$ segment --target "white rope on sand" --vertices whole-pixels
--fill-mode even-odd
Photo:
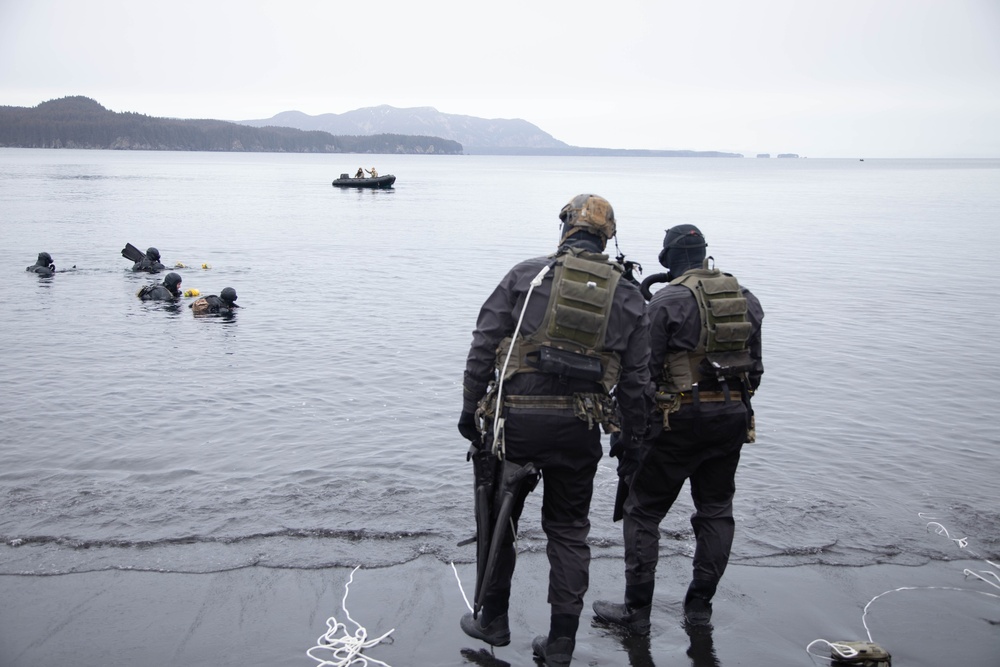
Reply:
[[[954,587],[938,586],[921,586],[917,587],[902,587],[884,592],[876,596],[869,601],[864,608],[862,618],[862,622],[865,628],[869,641],[873,641],[866,620],[869,607],[877,600],[882,597],[889,594],[903,591],[920,590],[946,590],[970,593],[974,593],[1000,599],[1000,596],[986,592]]]
[[[352,572],[347,583],[342,601],[342,608],[347,619],[358,628],[353,635],[347,633],[347,626],[331,616],[326,622],[328,631],[317,639],[317,644],[306,652],[309,657],[318,662],[320,667],[366,667],[371,664],[391,667],[387,663],[362,655],[363,650],[378,645],[392,633],[394,628],[374,639],[367,639],[367,630],[352,618],[347,610],[346,603],[354,573],[361,566],[356,566]],[[314,651],[325,651],[331,653],[330,658],[324,658],[313,654]],[[344,635],[337,637],[337,633],[342,631]]]
[[[1000,565],[985,558],[973,550],[968,548],[968,537],[956,538],[952,538],[948,530],[933,517],[918,512],[918,516],[929,521],[926,527],[928,531],[933,527],[936,533],[945,537],[953,542],[961,549],[966,551],[975,557],[982,560],[990,565],[995,569],[1000,570]],[[966,568],[962,573],[967,577],[972,576],[1000,590],[1000,575],[996,572],[988,570],[984,570],[976,572]],[[988,580],[986,576],[992,577],[996,582]]]
[[[475,613],[475,611],[466,594],[456,567],[453,561],[450,564],[452,568],[462,596],[469,611]],[[514,538],[515,558],[516,558],[518,539],[513,520],[512,518],[510,521],[510,527]]]
[[[456,567],[452,561],[450,564],[454,572],[456,580],[458,583],[459,588],[466,605],[470,612],[473,612],[474,610],[467,597]]]
[[[858,655],[858,651],[852,647],[845,644],[834,642],[830,642],[823,639],[815,639],[806,648],[807,653],[814,657],[819,657],[832,661],[833,657],[819,656],[811,652],[810,648],[819,643],[828,645],[840,658],[849,659],[856,657]]]
[[[870,607],[877,600],[889,594],[903,591],[946,590],[968,593],[974,593],[1000,599],[1000,595],[982,591],[954,587],[936,586],[922,586],[916,587],[906,586],[886,591],[875,596],[864,606],[862,617],[862,623],[865,629],[869,642],[874,643],[871,631],[868,626],[866,618]],[[833,661],[833,657],[819,656],[810,650],[817,643],[827,644],[841,659],[848,660],[857,656],[858,652],[849,646],[835,642],[830,642],[824,639],[816,639],[806,646],[806,650],[811,656]]]
[[[874,643],[866,618],[870,607],[878,599],[889,594],[903,591],[920,590],[946,590],[978,594],[993,598],[1000,599],[1000,595],[982,591],[954,587],[938,586],[924,586],[918,587],[904,586],[881,593],[872,598],[864,607],[862,617],[862,623],[866,631],[868,641]],[[936,533],[945,537],[953,542],[960,548],[1000,570],[1000,565],[982,557],[974,551],[968,548],[968,537],[953,538],[945,527],[930,516],[923,513],[918,513],[919,517],[928,521],[927,531],[933,527]],[[841,659],[850,659],[855,657],[859,654],[852,647],[822,639],[816,639],[806,646],[806,652],[813,657],[818,657],[832,661],[834,657],[818,656],[810,650],[816,643],[827,644]],[[974,577],[1000,590],[1000,577],[996,572],[985,570],[978,573],[967,568],[962,573],[967,577]],[[987,576],[994,578],[998,583],[988,580]]]

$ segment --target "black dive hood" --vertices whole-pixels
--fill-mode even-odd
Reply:
[[[669,274],[674,278],[689,270],[702,267],[706,254],[707,243],[702,233],[696,226],[688,224],[681,224],[666,230],[662,249],[658,257],[660,264],[669,270]]]

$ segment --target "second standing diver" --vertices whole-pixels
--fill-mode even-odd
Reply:
[[[624,504],[625,585],[624,602],[596,601],[592,606],[598,618],[640,635],[648,634],[659,552],[660,524],[688,479],[690,490],[695,511],[690,520],[696,540],[691,581],[684,599],[685,621],[692,625],[708,625],[712,615],[712,601],[729,559],[735,531],[733,508],[736,474],[743,444],[755,439],[751,397],[760,384],[762,373],[761,325],[764,314],[758,299],[731,275],[707,266],[705,237],[695,225],[679,225],[667,230],[659,262],[668,269],[669,284],[653,294],[647,310],[651,325],[649,372],[658,389],[647,440],[639,447],[626,448],[619,470],[628,489]]]

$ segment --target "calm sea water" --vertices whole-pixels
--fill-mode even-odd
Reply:
[[[178,153],[0,149],[0,341],[0,449],[0,573],[46,574],[118,568],[201,573],[253,564],[281,567],[380,566],[430,554],[444,562],[472,562],[472,547],[455,546],[473,533],[471,471],[456,424],[465,358],[479,306],[508,268],[521,259],[551,252],[558,238],[558,209],[576,193],[598,192],[616,207],[620,249],[653,274],[664,229],[680,222],[699,225],[720,268],[735,273],[763,302],[766,373],[756,401],[758,442],[746,447],[738,478],[736,562],[760,565],[911,563],[963,557],[955,543],[926,528],[930,515],[982,557],[1000,558],[998,392],[1000,161],[679,159],[374,156],[378,171],[398,176],[392,191],[338,190],[329,184],[339,173],[356,171],[359,156]],[[177,309],[140,302],[134,292],[154,278],[132,274],[119,251],[127,243],[158,247],[167,266],[183,262],[183,286],[207,294],[233,286],[243,307],[232,320],[193,318],[186,301]],[[620,557],[621,528],[610,520],[615,483],[612,459],[599,470],[592,519],[595,557]],[[684,495],[663,525],[663,554],[691,554],[690,503]],[[522,521],[522,549],[544,549],[535,493]],[[23,271],[43,249],[64,272],[45,280]]]

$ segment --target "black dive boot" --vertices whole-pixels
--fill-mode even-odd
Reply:
[[[620,626],[635,635],[644,636],[649,634],[651,626],[650,622],[651,606],[655,581],[644,584],[639,584],[626,586],[624,603],[616,603],[601,600],[593,602],[593,609],[597,617],[604,622]]]
[[[686,594],[684,602],[685,620],[692,625],[707,625],[711,622],[712,614],[712,605],[711,600],[716,592],[717,582],[705,580],[693,579]]]
[[[477,618],[473,618],[473,614],[469,612],[462,616],[460,623],[461,629],[469,636],[483,641],[495,647],[507,646],[510,642],[510,633],[508,615],[506,611],[499,614],[489,613],[485,607],[480,612]]]
[[[532,643],[533,654],[536,659],[541,660],[546,667],[566,667],[570,665],[575,647],[575,637],[579,623],[579,617],[569,614],[554,614],[551,616],[550,631],[549,636],[542,635],[536,636]]]

